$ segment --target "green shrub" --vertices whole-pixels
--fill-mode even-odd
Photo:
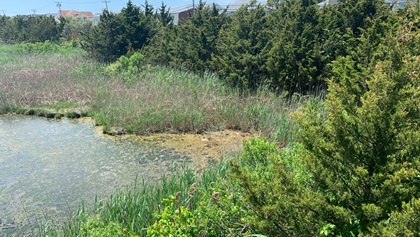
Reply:
[[[322,115],[313,107],[307,106],[302,113],[296,113],[300,130],[299,139],[307,152],[305,163],[309,172],[314,176],[314,190],[322,194],[316,202],[323,203],[322,209],[318,208],[318,218],[334,225],[336,234],[346,236],[369,234],[380,223],[386,222],[392,216],[403,211],[404,203],[408,203],[411,199],[420,197],[420,155],[420,95],[419,91],[420,81],[418,70],[420,66],[420,56],[411,54],[406,42],[402,42],[394,38],[390,38],[375,54],[379,58],[366,67],[349,57],[339,59],[333,65],[333,76],[329,82],[329,91],[326,102],[326,114]]]
[[[198,206],[194,211],[194,215],[199,228],[200,236],[213,237],[219,236],[230,237],[249,236],[249,230],[246,215],[246,210],[247,208],[241,198],[241,194],[238,188],[225,177],[220,177],[219,179],[214,181],[209,189],[205,190],[202,190],[202,196],[198,204]]]
[[[164,209],[155,213],[155,223],[148,228],[147,232],[147,236],[154,237],[159,237],[163,236],[172,237],[193,237],[198,235],[198,229],[196,225],[194,216],[190,209],[187,207],[180,205],[178,198],[179,198],[179,194],[176,196],[169,196],[169,198],[163,199],[162,203],[164,207]]]
[[[94,237],[103,237],[107,236],[111,237],[139,237],[136,234],[129,231],[125,228],[119,224],[113,222],[105,223],[98,218],[92,218],[82,225],[79,236]]]
[[[380,237],[384,236],[403,237],[410,237],[419,236],[420,232],[420,220],[419,216],[420,210],[420,199],[413,198],[409,203],[403,203],[401,211],[396,211],[392,212],[389,219],[383,221],[378,225],[371,229],[371,233],[365,236],[372,236]]]
[[[20,47],[21,52],[26,53],[43,53],[54,52],[58,51],[59,47],[58,45],[47,40],[48,41],[43,42],[29,43],[23,43],[19,44],[19,49]]]
[[[254,138],[244,142],[244,150],[241,157],[238,161],[232,161],[232,177],[240,188],[239,192],[248,211],[243,217],[245,221],[249,224],[251,233],[264,234],[268,236],[316,236],[321,224],[316,218],[316,214],[306,209],[311,205],[314,195],[309,189],[312,184],[312,177],[308,175],[305,167],[302,163],[302,159],[307,155],[300,144],[296,144],[288,148],[277,150],[275,143],[271,143],[263,138]]]
[[[106,70],[105,70],[107,74],[111,75],[115,75],[123,73],[126,80],[130,80],[134,75],[136,73],[140,71],[143,66],[144,61],[144,57],[141,53],[137,52],[136,52],[129,57],[123,55],[114,63],[111,64],[107,66]]]

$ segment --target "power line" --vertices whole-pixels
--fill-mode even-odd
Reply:
[[[101,2],[105,3],[106,7],[106,10],[109,11],[108,8],[108,3],[110,3],[110,1],[105,0]]]
[[[61,2],[55,2],[57,7],[59,8],[59,16],[63,15],[62,14],[61,9]]]
[[[50,3],[50,4],[39,7],[36,8],[37,11],[47,8],[51,7],[49,6],[55,5],[55,3]]]

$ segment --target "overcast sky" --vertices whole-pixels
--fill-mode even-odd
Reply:
[[[101,13],[106,6],[105,1],[101,0],[0,0],[0,14],[4,13],[9,16],[18,15],[24,15],[36,13],[37,14],[50,13],[54,13],[58,12],[57,2],[61,2],[61,9],[64,10],[89,11],[96,13]],[[128,0],[108,0],[107,2],[109,10],[116,12],[119,12],[126,4]],[[175,8],[192,4],[192,0],[163,0],[163,1],[168,7]],[[215,2],[224,7],[235,0],[206,0],[207,3]],[[162,0],[147,0],[149,4],[153,5],[155,9],[161,6]],[[144,0],[132,0],[133,4],[140,6],[144,4]],[[196,5],[199,0],[195,0]]]

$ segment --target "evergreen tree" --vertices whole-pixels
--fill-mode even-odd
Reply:
[[[303,115],[299,117],[301,132],[299,136],[309,154],[306,163],[318,186],[317,191],[323,193],[328,212],[324,212],[319,216],[334,225],[336,233],[345,236],[356,235],[360,233],[369,234],[370,230],[380,222],[386,221],[392,213],[402,211],[403,204],[420,197],[420,182],[418,178],[420,174],[420,129],[418,125],[420,120],[420,94],[418,90],[420,83],[418,71],[420,67],[420,59],[418,55],[411,55],[407,42],[399,42],[397,36],[388,36],[380,46],[373,61],[366,68],[349,57],[341,58],[333,63],[333,76],[329,83],[329,91],[326,102],[327,116],[323,117],[310,107],[305,110]]]
[[[357,1],[349,0],[344,0],[335,5],[326,7],[321,11],[320,24],[322,47],[321,55],[323,64],[321,72],[323,77],[329,77],[330,69],[326,66],[340,56],[352,55],[353,59],[357,60],[365,65],[372,60],[373,53],[380,42],[386,35],[392,25],[388,23],[393,16],[383,1],[371,0],[361,0]],[[364,49],[362,49],[361,44],[364,44]]]
[[[28,26],[26,30],[27,32],[27,42],[43,42],[47,40],[54,42],[56,42],[59,40],[60,32],[59,25],[55,19],[51,16],[31,16],[26,19]]]
[[[175,41],[177,36],[176,34],[176,30],[173,26],[169,25],[165,27],[160,27],[157,32],[146,47],[144,47],[142,51],[145,56],[147,62],[156,65],[168,66],[171,62],[175,56]]]
[[[266,59],[265,49],[269,40],[269,32],[266,31],[272,27],[267,24],[267,19],[266,12],[263,6],[254,4],[250,5],[244,6],[232,15],[230,21],[222,28],[217,40],[216,51],[217,53],[213,61],[213,67],[229,84],[243,88],[249,88],[254,89],[264,84],[267,74],[264,66]]]
[[[296,143],[287,148],[277,151],[274,145],[258,139],[244,144],[244,152],[240,160],[231,162],[234,181],[241,187],[242,198],[249,211],[244,216],[251,228],[250,232],[271,236],[418,236],[418,222],[420,191],[420,91],[420,81],[419,30],[420,24],[419,12],[407,9],[405,13],[401,13],[397,23],[392,16],[383,22],[384,27],[372,26],[362,30],[361,39],[366,32],[371,36],[384,34],[381,29],[392,29],[385,32],[386,37],[380,39],[368,63],[351,55],[340,57],[332,63],[331,77],[328,81],[328,94],[325,102],[309,101],[305,107],[294,114],[298,125]],[[356,52],[369,54],[372,49],[361,43],[357,48]]]
[[[92,27],[92,21],[85,20],[80,18],[70,18],[66,19],[64,18],[60,20],[60,23],[63,23],[63,29],[61,34],[62,38],[66,40],[67,41],[73,41],[78,40],[81,38],[82,34],[85,34],[89,32]]]
[[[136,6],[129,0],[126,7],[122,9],[121,13],[115,14],[104,10],[100,18],[99,24],[93,27],[90,32],[84,35],[82,43],[82,47],[92,56],[102,61],[114,61],[121,56],[134,51],[139,50],[148,43],[148,41],[153,35],[155,26],[155,22],[152,15],[148,13],[153,10],[146,2],[146,13]]]
[[[271,41],[272,48],[270,50],[267,62],[267,68],[270,75],[272,86],[282,90],[288,91],[290,96],[297,91],[308,91],[323,84],[319,77],[322,71],[323,61],[321,54],[321,44],[319,22],[319,11],[315,1],[309,0],[296,0],[294,1],[288,1],[282,5],[277,11],[273,13],[273,17],[277,16],[278,21],[277,24],[278,29]]]
[[[238,161],[231,161],[231,173],[235,183],[239,185],[241,198],[248,210],[242,219],[246,220],[249,225],[249,233],[260,234],[264,236],[271,236],[275,237],[280,236],[317,236],[319,231],[323,227],[324,220],[320,219],[318,211],[323,208],[323,204],[319,195],[311,190],[312,183],[311,178],[307,171],[301,163],[305,154],[301,145],[297,144],[289,149],[285,149],[278,151],[275,143],[270,143],[261,138],[255,138],[251,140],[244,142],[244,151]]]
[[[190,70],[202,74],[210,68],[210,62],[215,52],[216,42],[220,29],[227,19],[225,12],[220,13],[216,6],[209,7],[200,2],[195,13],[188,21],[181,25],[177,26],[169,26],[161,28],[157,35],[151,41],[151,46],[146,48],[145,53],[149,59],[154,63],[163,64],[168,64],[174,67]]]
[[[81,44],[82,48],[86,50],[92,58],[102,61],[109,62],[114,61],[121,56],[126,54],[128,50],[127,46],[127,42],[124,38],[124,29],[121,23],[122,22],[121,15],[112,13],[104,10],[100,17],[100,20],[97,26],[91,28],[91,29],[88,33],[83,35]]]
[[[123,37],[126,41],[125,43],[127,48],[126,49],[127,51],[139,49],[145,44],[148,36],[148,30],[147,25],[146,18],[143,12],[141,12],[140,8],[132,4],[131,0],[129,0],[126,6],[121,11],[122,22],[123,32]]]
[[[172,26],[173,24],[173,18],[170,14],[170,7],[168,10],[167,7],[162,1],[162,5],[161,6],[156,13],[156,17],[159,23],[164,27],[168,26]]]
[[[0,16],[0,41],[6,42],[5,37],[5,32],[6,32],[5,30],[7,26],[9,19],[10,18],[4,15]]]
[[[9,18],[4,16],[2,22],[2,26],[0,31],[2,40],[8,43],[35,42],[43,42],[47,40],[55,42],[59,40],[60,32],[60,25],[56,22],[54,18],[50,16],[29,16],[25,18],[19,15],[14,17]]]

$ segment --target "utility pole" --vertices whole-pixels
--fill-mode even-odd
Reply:
[[[33,15],[35,15],[37,10],[35,9],[31,9],[31,10],[33,13]]]
[[[0,10],[3,12],[3,16],[5,16],[5,10]]]
[[[109,11],[108,7],[108,3],[110,3],[110,1],[106,0],[105,0],[101,2],[105,3],[106,7],[106,10]]]
[[[59,8],[59,16],[63,15],[62,14],[61,7],[61,2],[55,2],[57,7]]]

